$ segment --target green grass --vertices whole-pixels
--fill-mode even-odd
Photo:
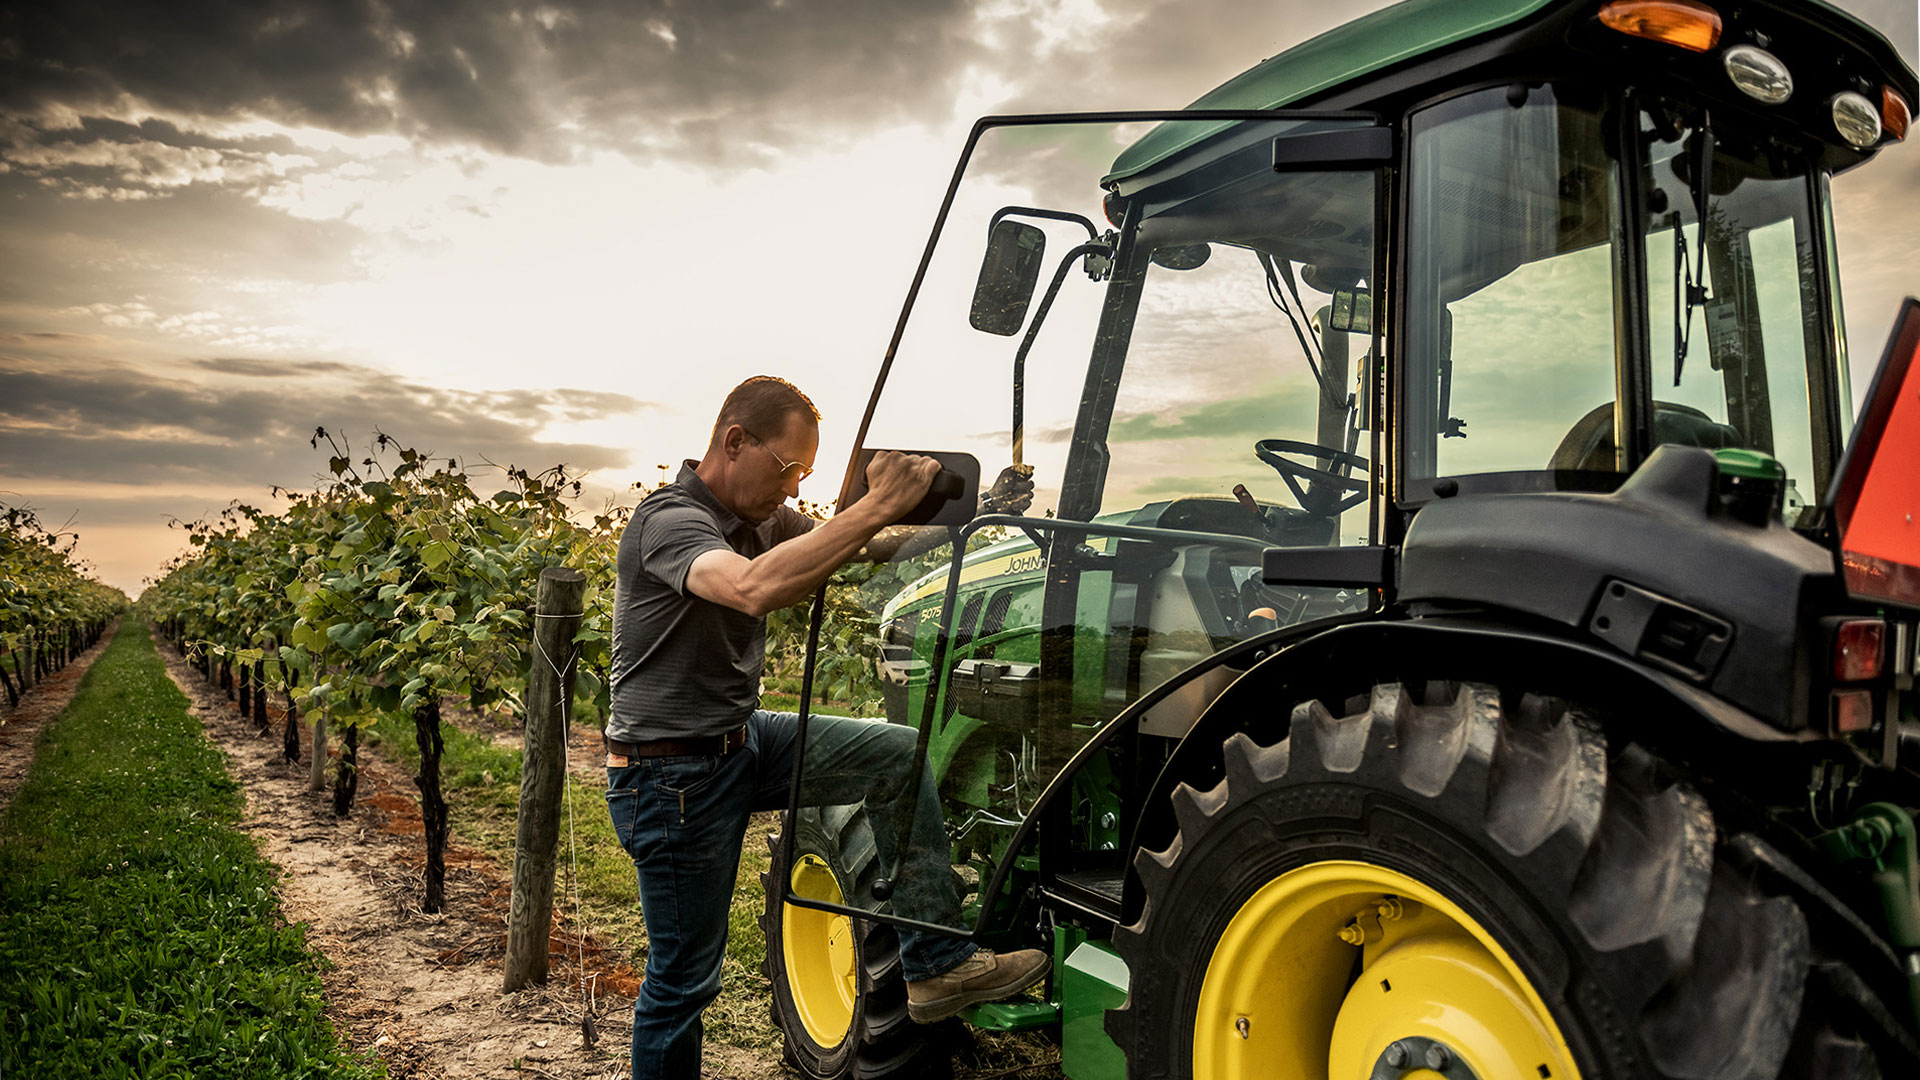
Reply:
[[[276,872],[234,826],[243,808],[240,791],[168,677],[144,627],[128,622],[88,673],[70,706],[43,731],[32,773],[0,820],[0,1009],[7,1033],[0,1041],[0,1076],[72,1076],[170,1078],[372,1077],[385,1070],[342,1051],[323,1013],[318,959],[305,951],[303,929],[284,925],[275,894]]]

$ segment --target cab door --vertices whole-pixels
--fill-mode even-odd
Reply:
[[[931,919],[900,911],[901,853],[914,847],[911,821],[880,822],[857,806],[820,804],[815,781],[837,767],[818,740],[804,739],[786,842],[806,835],[834,850],[787,853],[834,867],[831,890],[818,873],[783,880],[788,904],[994,940],[1023,925],[1038,890],[1099,913],[1115,905],[1129,801],[1235,669],[1219,660],[1237,645],[1309,620],[1364,611],[1374,598],[1360,590],[1267,586],[1260,573],[1265,550],[1372,543],[1376,529],[1380,349],[1371,310],[1382,295],[1383,195],[1394,139],[1374,118],[1349,114],[1181,113],[983,121],[968,146],[863,424],[858,446],[964,451],[980,463],[984,496],[971,519],[884,536],[885,559],[848,566],[825,588],[817,606],[803,734],[818,716],[854,717],[913,729],[916,736],[887,781],[942,820],[954,895]],[[1031,476],[1032,499],[1011,498],[1017,476]]]

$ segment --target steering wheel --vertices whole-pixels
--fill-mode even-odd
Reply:
[[[1368,497],[1369,463],[1364,457],[1340,449],[1301,441],[1281,439],[1264,439],[1255,442],[1254,451],[1259,460],[1273,467],[1285,481],[1302,508],[1315,515],[1330,517],[1358,505]],[[1331,498],[1309,496],[1310,486],[1325,486],[1335,493]],[[1344,475],[1331,471],[1331,467],[1360,471],[1360,476]],[[1283,455],[1302,456],[1317,464],[1308,464]]]

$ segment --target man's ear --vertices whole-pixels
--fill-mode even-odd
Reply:
[[[729,426],[723,434],[722,439],[723,448],[729,460],[736,459],[742,451],[748,440],[745,429],[741,425],[735,424]]]

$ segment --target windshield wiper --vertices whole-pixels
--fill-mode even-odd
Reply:
[[[1675,237],[1674,276],[1676,285],[1674,338],[1675,342],[1674,385],[1679,386],[1690,341],[1691,317],[1696,307],[1704,306],[1708,299],[1705,277],[1704,244],[1707,225],[1711,172],[1716,143],[1708,115],[1704,110],[1693,140],[1692,184],[1696,217],[1696,245],[1693,257],[1689,259],[1680,213],[1676,210],[1671,217]],[[1696,269],[1701,276],[1697,282],[1694,276]]]

